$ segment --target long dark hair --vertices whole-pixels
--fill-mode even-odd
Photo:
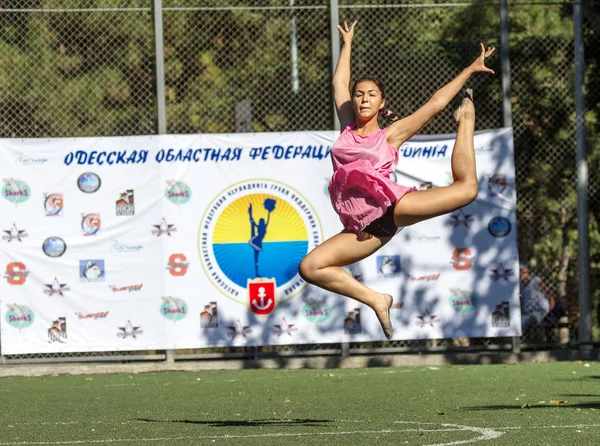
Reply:
[[[355,93],[356,88],[359,83],[369,81],[375,83],[382,95],[382,99],[386,99],[385,91],[385,87],[381,79],[374,76],[363,76],[354,80],[351,87],[351,96],[353,97]],[[379,116],[386,120],[391,121],[395,121],[399,119],[399,116],[391,110],[383,108],[379,112]]]

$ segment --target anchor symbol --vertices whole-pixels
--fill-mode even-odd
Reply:
[[[273,302],[271,298],[270,297],[266,303],[265,302],[266,292],[265,288],[261,286],[258,290],[258,298],[260,299],[260,303],[256,303],[258,302],[256,300],[252,300],[251,304],[258,310],[263,311],[270,307],[271,306]]]

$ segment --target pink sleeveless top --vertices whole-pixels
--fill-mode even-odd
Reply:
[[[358,135],[352,129],[356,127],[354,123],[346,127],[334,143],[331,150],[334,174],[330,181],[328,188],[332,204],[346,230],[356,233],[360,232],[372,222],[383,215],[388,207],[416,188],[401,186],[388,177],[394,170],[399,158],[398,150],[388,143],[385,129],[380,129],[365,136]]]

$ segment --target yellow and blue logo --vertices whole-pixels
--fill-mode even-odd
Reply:
[[[306,285],[298,273],[298,266],[303,257],[323,240],[321,225],[310,203],[299,193],[285,184],[264,179],[254,179],[235,184],[218,194],[209,206],[200,223],[198,244],[200,257],[206,273],[212,282],[223,294],[244,305],[249,305],[247,283],[263,279],[275,282],[277,302],[284,302],[296,296]]]

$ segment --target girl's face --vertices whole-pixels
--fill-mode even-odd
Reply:
[[[375,83],[371,81],[363,81],[356,85],[352,99],[353,106],[357,120],[362,120],[363,121],[372,119],[374,116],[378,115],[380,109],[384,108],[385,101],[382,97],[381,92]]]

